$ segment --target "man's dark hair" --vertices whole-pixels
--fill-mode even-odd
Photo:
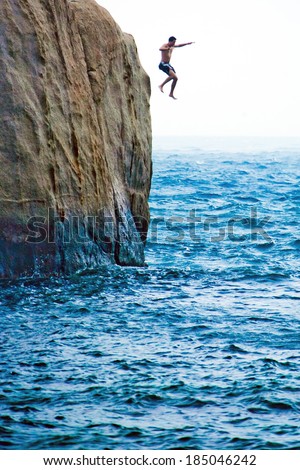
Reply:
[[[169,43],[170,42],[176,41],[176,38],[173,36],[172,35],[169,39]]]

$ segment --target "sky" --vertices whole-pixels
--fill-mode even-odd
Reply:
[[[300,137],[300,0],[173,0],[169,2],[132,0],[96,0],[99,4],[108,10],[124,32],[132,34],[136,42],[141,63],[151,79],[151,110],[153,135],[250,136]],[[195,44],[174,50],[171,62],[178,76],[178,82],[174,93],[178,100],[169,99],[169,83],[165,87],[165,93],[161,93],[158,86],[168,77],[157,68],[160,61],[160,47],[173,34],[177,39],[177,44],[195,40]]]

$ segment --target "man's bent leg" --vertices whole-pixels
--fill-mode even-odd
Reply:
[[[175,88],[178,80],[178,78],[176,74],[174,72],[170,71],[170,75],[171,79],[173,79],[172,85],[171,86],[171,90],[169,96],[173,98],[174,99],[176,99],[173,94]]]
[[[159,87],[161,91],[162,92],[163,92],[163,88],[165,84],[169,82],[169,81],[173,79],[174,78],[170,76],[160,85],[159,86]]]

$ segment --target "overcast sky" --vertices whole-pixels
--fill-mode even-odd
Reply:
[[[300,0],[173,0],[169,2],[133,0],[96,0],[108,10],[122,29],[134,36],[142,65],[150,76],[152,89],[151,107],[153,135],[249,136],[300,136]],[[195,41],[195,44],[174,50],[171,62],[179,78],[175,91],[176,101],[168,97],[168,84],[163,95],[157,87],[167,76],[157,68],[160,58],[159,48],[172,35],[176,36],[177,43]]]

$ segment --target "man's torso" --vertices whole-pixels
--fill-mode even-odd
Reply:
[[[162,62],[164,62],[169,63],[171,59],[172,53],[174,48],[173,47],[169,49],[164,51],[161,51],[161,58]],[[166,47],[169,45],[167,44],[163,45]]]

